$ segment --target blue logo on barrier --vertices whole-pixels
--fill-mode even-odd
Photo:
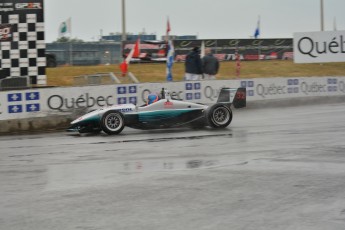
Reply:
[[[254,81],[241,81],[241,83],[240,83],[242,88],[253,88],[254,86]],[[247,95],[250,96],[254,96],[254,90],[247,90]]]
[[[328,78],[327,81],[328,85],[327,90],[328,88],[328,92],[337,92],[338,90],[337,83],[337,79],[335,78]]]
[[[194,92],[194,99],[201,99],[201,91],[200,93],[201,87],[201,83],[199,82],[195,82],[197,83],[186,83],[185,86],[186,90],[193,90],[198,92]],[[185,97],[186,95],[186,100],[193,100],[193,93],[186,93]]]
[[[297,87],[291,87],[289,88],[288,89],[288,93],[298,93],[299,92],[299,88]]]
[[[328,92],[337,92],[337,86],[328,86]]]
[[[241,81],[241,87],[248,87],[249,88],[254,87],[254,81]]]
[[[7,96],[8,102],[13,102],[22,101],[22,94],[20,93],[14,93],[12,94],[8,94]]]
[[[126,91],[126,87],[118,87],[117,89],[117,93],[120,94],[126,94],[127,90]]]
[[[186,100],[192,100],[193,98],[193,94],[191,93],[186,93]]]
[[[251,88],[249,87],[254,87],[254,81],[241,81],[241,87],[245,88],[247,87]]]
[[[186,86],[186,90],[192,90],[193,88],[193,84],[191,83],[186,83],[185,88]]]
[[[129,89],[128,87],[129,91],[128,89],[129,93],[132,94],[137,93],[137,86],[129,86]]]
[[[118,104],[126,104],[127,103],[127,99],[124,97],[119,97],[118,100]]]
[[[298,88],[299,83],[299,79],[288,79],[287,81],[287,85],[291,87],[288,87],[288,93],[299,93],[299,86]]]
[[[12,105],[8,106],[8,113],[22,113],[23,111],[22,105]]]
[[[299,80],[297,79],[289,79],[287,80],[288,82],[287,81],[288,85],[298,85],[299,84]]]
[[[36,103],[34,104],[27,104],[26,107],[26,111],[29,112],[35,112],[40,111],[40,104]]]
[[[129,103],[133,104],[137,104],[137,97],[129,97]]]
[[[337,84],[337,79],[335,78],[330,78],[327,80],[328,84]]]
[[[27,101],[34,100],[38,100],[40,99],[40,95],[39,92],[28,92],[30,93],[25,93],[25,97]]]
[[[12,102],[20,102],[24,103],[24,99],[23,96],[25,97],[25,101],[39,101],[40,99],[40,94],[37,90],[36,92],[26,92],[25,94],[19,93],[8,94],[7,97],[9,103]],[[10,105],[8,107],[8,113],[20,113],[24,112],[24,108],[26,109],[25,112],[35,112],[40,111],[40,103],[33,103],[24,105],[23,104],[19,105],[20,104]]]
[[[194,96],[195,99],[201,99],[201,93],[197,92],[199,93],[195,93]]]

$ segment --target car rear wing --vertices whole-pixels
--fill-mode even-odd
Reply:
[[[241,108],[246,107],[246,88],[222,88],[220,91],[218,98],[217,103],[222,103],[231,105],[231,103],[234,107],[235,108]]]

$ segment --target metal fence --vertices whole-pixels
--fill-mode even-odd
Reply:
[[[19,77],[9,77],[1,79],[0,80],[0,91],[9,90],[26,89],[31,88],[30,79],[28,76],[21,76]]]
[[[127,75],[120,78],[116,77],[123,75],[120,73],[116,73],[111,72],[107,73],[98,73],[89,75],[85,75],[74,77],[73,82],[73,86],[98,85],[115,84],[130,83],[128,82],[135,83],[140,83],[138,79],[130,72],[127,73]]]

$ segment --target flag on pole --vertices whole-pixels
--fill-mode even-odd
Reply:
[[[201,47],[201,51],[200,56],[201,58],[205,56],[205,42],[206,41],[202,40]]]
[[[167,22],[166,35],[166,41],[170,40],[169,39],[169,33],[171,30],[169,18],[168,16]]]
[[[258,18],[257,26],[254,33],[254,38],[257,39],[260,34],[260,15]]]
[[[60,24],[59,31],[59,37],[63,37],[64,36],[67,34],[69,34],[71,37],[71,18],[68,18],[68,19]]]
[[[237,48],[235,52],[236,64],[236,77],[239,78],[240,74],[241,65],[240,60],[240,56],[238,52],[238,50]]]
[[[166,64],[167,68],[166,69],[166,80],[169,81],[173,81],[172,71],[172,67],[174,62],[174,48],[173,43],[170,39],[168,42],[168,47],[167,60]]]
[[[140,38],[138,38],[134,46],[131,50],[130,52],[120,65],[120,68],[122,72],[122,76],[125,76],[127,74],[128,70],[128,66],[130,62],[131,59],[134,58],[139,57],[140,53]]]

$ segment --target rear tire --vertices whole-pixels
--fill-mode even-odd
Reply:
[[[224,128],[228,126],[231,123],[232,119],[232,113],[231,109],[223,105],[219,104],[216,104],[212,106],[207,113],[207,120],[209,125],[214,128]]]
[[[104,132],[110,135],[112,135],[119,134],[124,128],[125,122],[124,117],[121,112],[115,111],[108,111],[104,113],[101,119],[101,127]]]

